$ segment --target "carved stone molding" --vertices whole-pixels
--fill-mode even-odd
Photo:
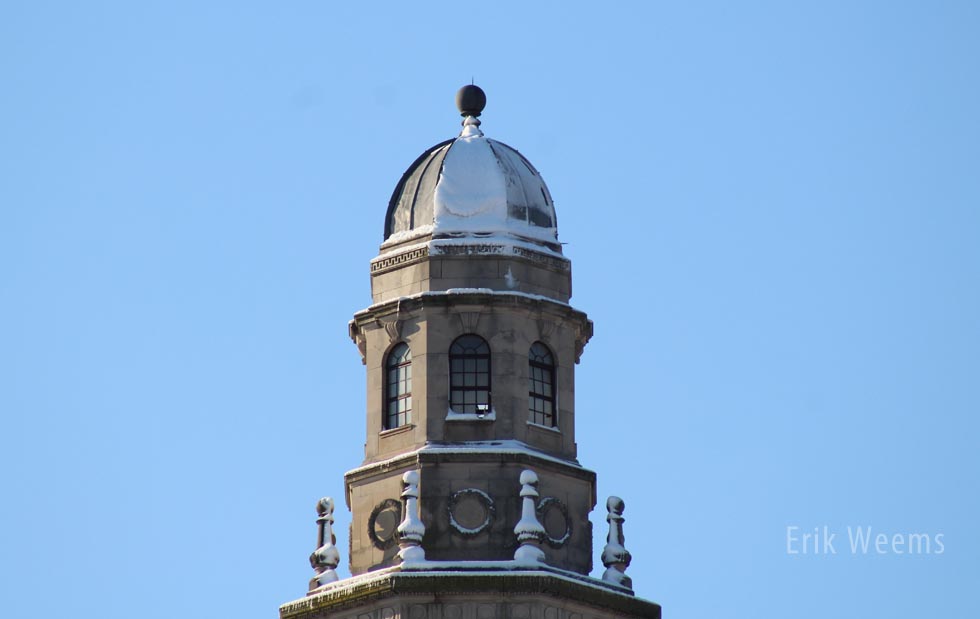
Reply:
[[[423,246],[404,252],[372,261],[371,266],[371,274],[377,274],[416,262],[421,260],[429,255],[429,251],[427,246]]]
[[[514,255],[519,256],[557,271],[570,271],[570,262],[566,259],[559,259],[515,245],[512,249]]]
[[[360,354],[362,365],[366,365],[366,339],[362,331],[355,320],[351,320],[349,323],[349,335],[350,337],[357,347]]]
[[[538,327],[539,339],[545,341],[550,339],[556,328],[556,324],[554,321],[541,318],[536,321]]]
[[[458,314],[463,332],[472,332],[476,331],[481,316],[479,312],[461,312]]]
[[[575,363],[579,363],[582,354],[586,345],[593,335],[593,322],[587,319],[584,323],[580,323],[576,329],[575,346]]]
[[[403,324],[403,321],[392,317],[386,317],[386,318],[378,320],[379,324],[384,328],[389,338],[389,342],[394,342],[400,338]]]
[[[453,256],[468,255],[489,255],[502,254],[505,246],[491,243],[475,243],[471,244],[450,245],[446,244],[437,246],[434,252],[443,255]]]

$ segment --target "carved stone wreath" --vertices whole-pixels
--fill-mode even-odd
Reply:
[[[474,537],[489,528],[495,516],[495,507],[493,499],[483,491],[476,488],[466,488],[453,493],[450,497],[448,504],[448,510],[449,524],[456,533],[465,537]],[[458,521],[456,511],[461,502],[468,499],[474,499],[479,502],[485,513],[484,521],[475,527],[466,527]]]
[[[367,528],[368,535],[373,545],[380,550],[386,550],[397,544],[397,528],[398,524],[401,520],[401,502],[394,499],[386,499],[374,507],[369,517]],[[390,527],[390,532],[383,536],[379,534],[378,528],[379,526],[378,519],[386,512],[394,512],[394,524]]]
[[[552,537],[546,530],[546,535],[545,540],[548,545],[554,548],[558,548],[564,545],[570,539],[572,532],[572,522],[570,518],[567,506],[559,499],[555,497],[545,497],[537,504],[536,513],[539,521],[544,523],[548,511],[552,509],[557,509],[560,513],[565,524],[565,531],[560,537]]]

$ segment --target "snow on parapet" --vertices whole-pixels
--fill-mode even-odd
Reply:
[[[547,576],[593,588],[597,590],[633,596],[633,592],[620,586],[585,575],[546,564],[538,564],[533,567],[513,561],[431,561],[427,560],[407,565],[398,565],[371,571],[343,579],[310,595],[349,596],[354,592],[364,590],[366,583],[387,578],[397,574],[399,578],[452,578],[462,575],[492,579],[516,576]],[[310,597],[280,605],[280,611],[294,611],[300,608],[309,608],[313,602]]]
[[[513,560],[492,561],[469,561],[463,560],[427,561],[422,544],[427,529],[420,518],[421,511],[419,485],[421,476],[416,468],[402,474],[403,519],[397,528],[400,564],[339,582],[334,569],[340,561],[331,527],[334,504],[331,498],[321,499],[317,504],[320,546],[309,559],[317,571],[317,576],[310,581],[310,595],[341,590],[367,578],[393,572],[433,575],[467,574],[490,577],[503,572],[546,572],[560,574],[583,583],[633,595],[631,579],[624,573],[631,560],[631,554],[623,547],[622,516],[624,502],[619,497],[609,497],[607,504],[609,532],[601,558],[606,570],[601,580],[545,564],[546,555],[542,547],[548,535],[538,516],[539,478],[533,470],[525,469],[520,474],[521,517],[512,529],[518,544]],[[449,516],[456,531],[464,535],[478,535],[489,526],[494,517],[493,499],[481,489],[467,488],[456,493],[451,500],[461,493],[480,496],[489,507],[487,517],[478,528],[466,528],[453,521],[453,510],[449,509]],[[491,445],[519,441],[482,441]]]

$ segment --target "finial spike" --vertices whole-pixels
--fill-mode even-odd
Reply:
[[[603,565],[607,568],[602,576],[602,580],[625,587],[632,590],[632,579],[624,573],[631,562],[631,555],[624,547],[625,538],[623,532],[623,525],[624,519],[622,515],[625,508],[625,503],[620,497],[610,496],[607,501],[607,520],[609,524],[609,531],[607,537],[607,543],[604,548],[601,557]]]
[[[425,532],[425,527],[418,515],[419,484],[420,480],[419,472],[411,469],[402,475],[403,489],[402,493],[404,518],[397,528],[400,549],[398,555],[404,565],[425,560],[425,553],[421,545]]]
[[[546,531],[538,519],[536,511],[536,500],[539,495],[537,490],[538,478],[533,470],[527,469],[521,473],[519,480],[522,485],[520,495],[522,499],[522,517],[514,528],[519,544],[514,556],[515,561],[531,563],[540,563],[545,561],[545,552],[540,548],[546,536]]]
[[[334,505],[333,499],[329,497],[323,497],[316,503],[316,510],[319,516],[316,520],[318,527],[317,542],[318,548],[310,555],[310,562],[316,573],[309,583],[309,591],[312,592],[330,583],[335,582],[339,579],[335,571],[340,561],[339,552],[335,545],[336,539],[332,530]]]

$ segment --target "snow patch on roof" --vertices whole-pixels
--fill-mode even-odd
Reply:
[[[499,230],[507,217],[507,189],[502,170],[486,139],[475,137],[457,139],[446,154],[434,197],[434,227],[441,231],[457,230],[470,232]]]
[[[393,233],[386,239],[382,245],[382,249],[408,241],[417,238],[431,234],[433,230],[433,224],[420,225],[413,228]]]
[[[489,233],[528,239],[537,244],[557,244],[557,225],[554,205],[548,189],[537,170],[519,152],[503,143],[486,138],[479,131],[465,132],[444,146],[428,150],[404,175],[390,206],[384,247],[414,238],[417,230],[427,229],[424,233],[467,234]]]

